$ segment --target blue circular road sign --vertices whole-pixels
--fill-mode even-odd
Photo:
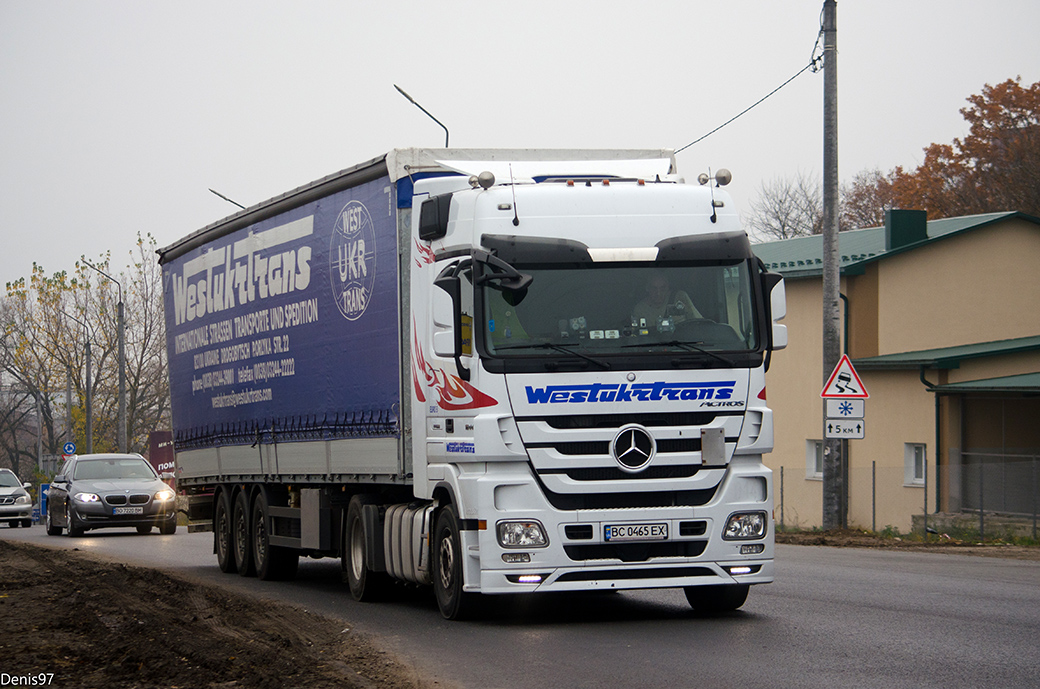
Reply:
[[[66,442],[63,447],[63,453],[67,455],[71,455],[76,453],[76,446],[74,442]]]

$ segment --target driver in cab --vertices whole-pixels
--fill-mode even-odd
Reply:
[[[634,323],[643,327],[653,327],[668,318],[674,323],[680,323],[687,320],[703,318],[685,291],[674,289],[665,276],[655,275],[647,283],[645,297],[634,306],[631,314]]]

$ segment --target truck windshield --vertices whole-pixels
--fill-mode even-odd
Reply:
[[[747,352],[759,347],[752,305],[751,275],[748,261],[737,261],[724,264],[566,264],[518,265],[517,269],[534,277],[526,292],[514,293],[488,282],[483,289],[483,339],[489,354],[499,358],[559,358],[569,353],[581,358],[614,354],[629,355],[647,352],[699,353],[718,358],[717,352]]]

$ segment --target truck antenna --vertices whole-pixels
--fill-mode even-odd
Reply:
[[[435,122],[445,130],[445,148],[448,148],[449,144],[449,133],[448,128],[421,105],[414,100],[410,95],[394,83],[394,88],[410,102],[417,107]]]
[[[240,209],[245,210],[245,206],[242,205],[231,199],[216,191],[209,187],[209,191],[214,194],[226,201],[235,205],[239,207]]]
[[[520,223],[516,201],[515,189],[516,187],[513,178],[511,163],[509,165],[510,179],[510,183],[513,199],[513,203],[514,217],[512,222],[514,226],[518,226]]]

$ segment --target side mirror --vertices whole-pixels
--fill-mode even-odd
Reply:
[[[786,297],[785,284],[782,277],[773,287],[770,293],[770,308],[772,320],[772,349],[777,350],[784,349],[788,343],[788,338],[787,327],[777,322],[783,319],[786,315]]]
[[[167,481],[175,479],[175,475],[170,472],[164,472],[160,474],[160,480]]]
[[[29,482],[23,482],[22,487],[27,490],[31,488],[32,486],[33,485]]]
[[[61,474],[59,474],[54,477],[53,482],[54,483],[63,483],[67,480],[66,479],[65,475]]]

